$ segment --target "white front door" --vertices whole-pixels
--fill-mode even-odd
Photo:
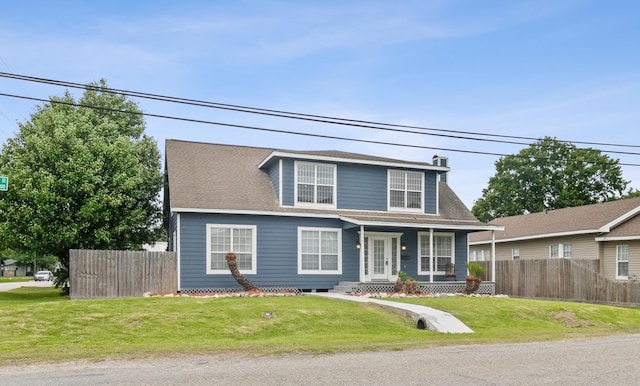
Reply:
[[[370,234],[366,237],[367,245],[365,259],[368,261],[366,266],[370,269],[365,269],[369,280],[377,280],[394,281],[397,277],[400,260],[400,239],[399,235],[393,234]]]

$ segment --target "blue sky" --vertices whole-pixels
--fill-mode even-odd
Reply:
[[[532,137],[551,136],[566,140],[640,146],[640,2],[629,0],[583,0],[319,1],[33,1],[4,3],[0,17],[0,71],[85,84],[105,78],[110,87],[232,104],[330,116],[461,131]],[[451,168],[449,183],[470,208],[495,172],[496,156],[358,143],[243,130],[153,118],[147,118],[147,133],[156,139],[162,152],[166,138],[302,150],[336,149],[417,161],[430,161],[434,154],[448,155]],[[299,131],[433,147],[505,154],[514,154],[527,145],[491,143],[431,136],[375,131],[139,100],[140,107],[146,112],[268,128]],[[27,121],[37,102],[0,96],[0,141],[16,135],[17,121]],[[41,98],[64,93],[63,88],[0,78],[0,92]],[[640,166],[623,166],[623,174],[633,188],[640,188]],[[639,155],[609,154],[624,163],[640,164]],[[602,149],[640,153],[640,147],[620,148],[596,146]],[[77,98],[81,91],[70,90]]]

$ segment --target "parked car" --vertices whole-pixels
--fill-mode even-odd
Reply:
[[[48,270],[41,270],[43,271],[38,271],[34,276],[35,281],[52,281],[54,276],[52,272]]]

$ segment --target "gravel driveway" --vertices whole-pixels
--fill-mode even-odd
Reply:
[[[154,385],[406,385],[451,385],[455,384],[496,385],[640,385],[640,334],[600,338],[521,344],[496,344],[441,347],[417,350],[316,355],[294,355],[263,357],[246,357],[238,355],[186,357],[124,361],[82,362],[14,367],[0,367],[0,382],[4,385]]]

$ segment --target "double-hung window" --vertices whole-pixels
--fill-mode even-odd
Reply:
[[[450,233],[433,233],[433,248],[430,248],[430,238],[429,233],[419,233],[419,253],[420,259],[419,274],[428,274],[431,270],[431,266],[430,251],[433,250],[434,273],[444,273],[446,264],[450,262],[455,264],[454,253],[454,234]]]
[[[559,245],[557,244],[553,244],[549,246],[549,257],[552,259],[559,258]]]
[[[490,250],[475,250],[471,252],[470,262],[471,261],[482,261],[489,260],[490,258]]]
[[[298,274],[342,274],[341,230],[333,228],[310,228],[300,227],[298,230]]]
[[[336,207],[336,165],[331,164],[304,162],[295,162],[295,175],[296,179],[295,183],[296,187],[295,194],[295,198],[296,206],[305,206]]]
[[[629,245],[616,245],[616,279],[628,279],[628,263]]]
[[[239,271],[244,274],[254,274],[257,272],[256,265],[256,239],[257,227],[254,225],[235,225],[207,224],[206,263],[206,270],[207,274],[226,274],[230,273],[226,259],[226,253],[233,252],[236,256],[236,260]]]
[[[549,247],[549,256],[551,259],[560,258],[572,258],[572,248],[571,244],[551,244]]]
[[[388,204],[389,210],[421,211],[423,209],[424,195],[424,173],[414,171],[388,170]]]

